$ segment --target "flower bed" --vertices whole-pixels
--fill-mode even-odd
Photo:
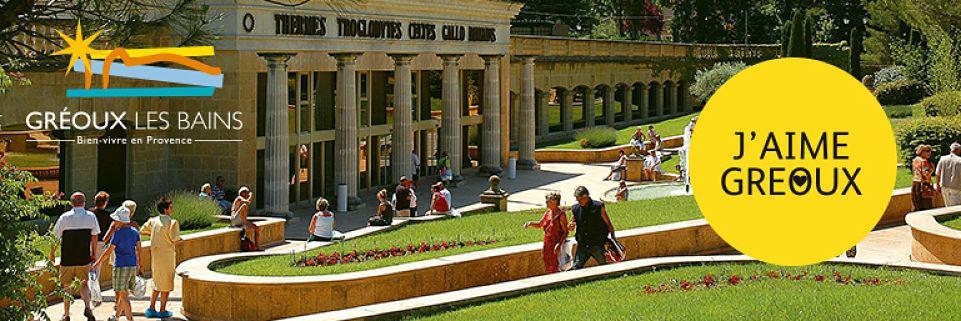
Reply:
[[[906,269],[828,263],[804,267],[781,267],[756,263],[725,263],[661,268],[647,270],[628,276],[621,275],[602,280],[533,293],[506,299],[501,296],[487,303],[476,302],[448,312],[428,311],[432,315],[407,317],[414,320],[501,320],[516,319],[518,311],[524,311],[524,319],[545,320],[565,316],[572,319],[609,320],[632,320],[639,316],[653,320],[941,320],[946,315],[961,315],[961,307],[954,302],[954,293],[961,293],[961,284],[958,277]],[[596,302],[600,304],[580,304],[576,302]]]
[[[422,241],[419,245],[409,244],[403,248],[395,246],[385,249],[372,249],[365,251],[359,252],[355,250],[348,252],[335,252],[328,254],[321,252],[314,256],[303,256],[292,265],[299,267],[321,267],[364,262],[429,252],[435,252],[458,248],[473,247],[480,247],[496,243],[497,239],[486,239],[488,240],[466,241],[459,241],[455,240],[431,244]]]

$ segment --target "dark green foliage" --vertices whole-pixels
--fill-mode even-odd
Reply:
[[[804,15],[800,11],[796,11],[792,19],[790,35],[788,44],[787,57],[807,57],[809,52],[808,46],[805,41],[805,37],[809,34],[806,31],[806,27]]]
[[[921,103],[926,115],[931,116],[954,116],[961,113],[961,91],[954,91],[950,92],[939,93],[923,99]]]
[[[614,146],[617,140],[617,135],[618,131],[616,129],[609,127],[592,127],[594,128],[585,129],[580,131],[575,134],[575,138],[579,143],[582,148],[600,148]]]
[[[876,87],[874,95],[882,105],[905,105],[914,104],[920,101],[924,96],[924,91],[923,84],[914,80],[900,80],[883,84]]]
[[[790,44],[790,37],[792,22],[790,21],[786,21],[783,26],[781,32],[781,43],[780,41],[781,49],[781,57],[788,57],[788,48]]]
[[[40,293],[36,275],[28,272],[35,266],[37,256],[46,258],[48,253],[40,253],[32,246],[40,236],[32,229],[26,227],[28,219],[43,217],[39,210],[59,204],[44,195],[36,195],[28,199],[19,196],[24,194],[26,185],[38,181],[28,172],[15,170],[11,167],[0,165],[0,254],[0,301],[5,301],[0,309],[0,320],[31,320],[35,314],[46,317],[43,310],[47,306],[45,296]]]
[[[913,116],[913,106],[909,105],[894,105],[890,106],[884,106],[885,114],[891,119],[909,118]]]
[[[850,51],[849,66],[848,70],[851,75],[857,79],[861,79],[861,54],[863,50],[862,46],[862,42],[863,38],[861,31],[857,28],[852,28],[851,30]]]
[[[910,164],[912,159],[916,156],[915,149],[918,145],[925,144],[931,145],[934,150],[932,159],[936,159],[939,155],[943,155],[949,151],[950,143],[961,141],[961,119],[955,115],[951,117],[923,117],[907,119],[901,122],[897,128],[895,134],[896,143],[899,150],[899,161],[905,164]]]
[[[803,38],[805,57],[812,57],[813,51],[812,47],[815,39],[815,28],[816,24],[814,16],[813,16],[810,11],[805,14],[804,27],[804,38]]]

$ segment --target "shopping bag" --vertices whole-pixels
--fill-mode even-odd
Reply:
[[[560,247],[560,251],[558,251],[558,269],[561,271],[566,271],[571,269],[573,264],[573,242],[570,240],[565,240]]]
[[[88,287],[90,294],[90,299],[94,306],[99,306],[103,301],[102,293],[101,292],[99,278],[99,274],[94,271],[90,271],[88,275]]]
[[[130,295],[135,298],[142,298],[146,297],[146,292],[148,280],[140,276],[136,276],[135,281],[135,286],[130,290]]]
[[[605,245],[605,257],[608,263],[614,263],[623,261],[626,256],[626,251],[624,246],[615,238],[609,237]]]

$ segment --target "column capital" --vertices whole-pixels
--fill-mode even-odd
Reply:
[[[337,53],[330,53],[329,55],[334,58],[340,63],[347,62],[354,62],[363,53],[357,52],[339,52]]]
[[[297,54],[293,52],[258,52],[257,55],[269,62],[285,62]]]
[[[445,63],[450,62],[456,63],[457,62],[465,55],[463,54],[437,54]]]
[[[533,55],[515,55],[510,58],[514,60],[521,62],[525,64],[533,64],[537,56]]]
[[[410,64],[409,63],[418,55],[414,53],[389,53],[388,56],[392,58],[395,62],[395,64],[406,63]]]
[[[491,64],[499,62],[499,60],[505,56],[501,54],[498,54],[494,55],[480,55],[480,56],[485,62],[485,64]]]

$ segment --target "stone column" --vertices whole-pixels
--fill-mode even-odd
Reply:
[[[608,86],[605,92],[603,101],[605,125],[613,127],[616,121],[614,105],[615,99],[614,100],[615,94],[616,86]]]
[[[538,135],[543,137],[549,134],[550,123],[549,116],[549,107],[548,96],[549,96],[547,92],[542,92],[539,96],[535,97],[537,103],[536,107],[538,110],[536,129]]]
[[[484,55],[485,67],[484,79],[485,83],[483,90],[483,116],[481,156],[481,166],[479,172],[480,174],[493,175],[501,172],[501,124],[500,111],[501,113],[500,80],[500,60],[502,56],[498,55]]]
[[[585,127],[593,127],[595,124],[595,112],[594,108],[595,92],[595,88],[585,88],[583,95],[582,108],[583,116],[585,123]]]
[[[443,103],[442,112],[442,124],[440,129],[442,138],[441,152],[448,152],[450,167],[454,181],[461,181],[463,178],[461,174],[461,170],[463,161],[462,154],[462,127],[461,125],[462,107],[461,79],[459,67],[459,61],[463,55],[441,55],[443,62],[442,85],[442,99]]]
[[[654,106],[650,106],[654,111],[654,116],[661,116],[665,115],[664,100],[663,94],[664,90],[663,89],[663,85],[658,85],[654,91],[653,89],[654,95]]]
[[[518,167],[525,169],[535,169],[537,165],[534,155],[535,145],[535,107],[534,64],[534,57],[522,57],[523,67],[521,73],[521,100],[517,123],[518,159]]]
[[[287,61],[296,54],[290,53],[258,53],[266,62],[268,67],[266,91],[266,117],[264,186],[262,188],[264,200],[264,209],[268,215],[285,216],[289,215],[289,172],[289,132],[287,68]]]
[[[685,82],[682,82],[678,89],[680,92],[680,100],[679,105],[680,111],[686,113],[691,111],[691,97],[689,85]]]
[[[360,53],[339,53],[331,55],[337,60],[337,73],[335,113],[335,155],[334,159],[335,167],[335,185],[347,184],[348,188],[348,208],[354,209],[364,205],[358,195],[359,150],[358,146],[358,116],[356,90],[356,60]]]
[[[559,100],[560,102],[561,115],[562,129],[565,132],[569,132],[573,130],[573,90],[566,89],[561,91]]]
[[[633,85],[629,84],[625,85],[622,94],[622,109],[623,117],[625,122],[629,122],[633,120]]]
[[[639,115],[640,113],[639,119],[645,119],[649,118],[650,110],[650,105],[649,90],[648,85],[642,84],[638,90],[638,103]]]
[[[395,81],[394,87],[392,141],[391,155],[392,183],[399,182],[399,178],[403,176],[410,176],[413,169],[411,154],[413,147],[412,104],[412,84],[411,61],[415,56],[411,54],[393,54],[389,56],[394,60],[395,69],[394,73]]]
[[[666,110],[665,114],[669,115],[673,115],[677,113],[677,95],[676,88],[677,88],[676,84],[672,82],[668,84],[665,88],[665,95],[668,97],[665,97]]]

